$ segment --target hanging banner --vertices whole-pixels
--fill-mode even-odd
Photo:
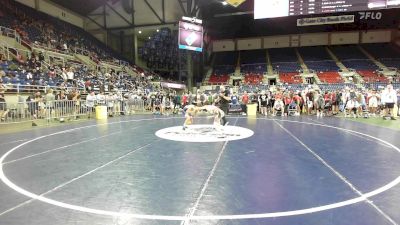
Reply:
[[[297,19],[297,26],[305,26],[322,25],[331,24],[350,23],[354,23],[355,16],[353,15],[339,15],[341,16],[337,16],[319,17],[307,18]]]

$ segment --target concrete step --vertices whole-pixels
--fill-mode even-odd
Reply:
[[[332,51],[327,47],[325,47],[326,50],[331,57],[335,62],[338,67],[343,71],[345,72],[349,72],[348,68],[342,63],[340,61]]]
[[[388,70],[388,68],[383,64],[376,59],[367,51],[361,46],[359,45],[358,47],[361,52],[363,52],[363,54],[367,56],[371,61],[381,69],[386,70]]]
[[[299,53],[297,48],[295,48],[295,52],[298,58],[298,60],[302,69],[304,73],[308,73],[310,72],[303,59],[300,53]]]

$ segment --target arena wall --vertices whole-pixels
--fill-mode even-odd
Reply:
[[[214,41],[212,45],[213,45],[213,52],[233,51],[235,51],[235,41],[233,40],[221,40],[219,41]]]
[[[237,50],[250,50],[261,49],[262,47],[262,42],[260,38],[253,38],[251,39],[241,39],[237,41]]]
[[[59,19],[72,24],[79,27],[83,28],[84,24],[84,20],[82,17],[75,13],[56,4],[46,0],[36,0],[38,1],[30,0],[16,0],[16,1],[28,6],[32,8],[35,8],[42,12],[55,17]]]
[[[294,35],[290,35],[290,43],[291,47],[299,47],[300,45],[300,35],[296,35],[298,34]]]
[[[290,47],[290,36],[284,35],[286,36],[278,36],[264,37],[263,40],[263,48],[281,48]]]
[[[393,41],[399,41],[395,39],[395,31],[391,30],[373,30],[366,32],[353,31],[345,32],[319,33],[283,35],[257,38],[240,39],[236,40],[232,39],[228,40],[217,40],[213,42],[213,52],[227,51],[248,50],[261,49],[294,47],[313,46],[338,45],[349,44],[376,43],[385,43]],[[234,47],[236,42],[236,48]]]
[[[392,34],[390,30],[386,30],[382,31],[372,31],[362,32],[361,35],[361,43],[380,43],[391,42],[392,38]]]
[[[358,44],[359,42],[359,32],[342,32],[340,33],[332,33],[330,39],[330,44],[333,45],[353,44]]]
[[[29,0],[16,0],[16,1],[21,3],[32,8],[35,8],[35,1]]]
[[[328,45],[329,43],[329,34],[327,33],[318,33],[316,34],[304,34],[300,35],[300,46],[313,46]]]

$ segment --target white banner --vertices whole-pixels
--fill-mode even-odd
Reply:
[[[161,86],[165,88],[181,89],[186,89],[186,85],[182,84],[171,83],[161,82]]]
[[[340,15],[342,16],[337,16],[319,17],[307,18],[297,19],[297,26],[304,26],[323,25],[330,24],[349,23],[354,23],[354,15]]]

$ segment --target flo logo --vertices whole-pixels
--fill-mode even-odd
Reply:
[[[194,32],[193,32],[186,38],[185,39],[185,40],[187,44],[187,45],[192,46],[194,42],[198,39],[198,35]]]
[[[254,132],[246,128],[235,126],[224,126],[202,125],[191,125],[185,129],[181,126],[171,127],[160,130],[156,132],[156,136],[165,139],[174,141],[187,142],[221,142],[237,140],[248,138],[252,136]]]
[[[375,20],[380,20],[382,17],[382,13],[380,12],[359,12],[360,16],[360,20],[370,20],[368,19]]]

